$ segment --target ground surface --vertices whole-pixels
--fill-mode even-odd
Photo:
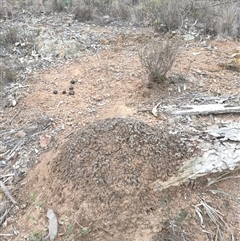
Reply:
[[[62,61],[47,69],[35,71],[22,84],[25,88],[20,88],[18,104],[14,107],[4,107],[1,112],[1,124],[2,132],[12,129],[17,140],[25,140],[28,156],[25,166],[15,154],[10,160],[10,166],[17,169],[19,164],[22,175],[20,180],[12,179],[9,188],[17,201],[19,209],[13,208],[10,216],[1,228],[0,240],[38,240],[41,235],[46,236],[48,232],[48,220],[46,216],[48,208],[52,208],[57,215],[59,227],[57,240],[131,240],[135,241],[156,240],[191,240],[211,240],[211,235],[215,236],[216,228],[203,212],[204,219],[202,226],[194,207],[203,199],[214,208],[220,211],[236,238],[240,240],[240,213],[239,178],[229,179],[206,188],[206,179],[201,179],[189,185],[167,189],[162,192],[152,192],[151,183],[157,179],[166,179],[178,170],[178,163],[193,154],[186,150],[178,135],[171,136],[168,132],[178,125],[179,120],[163,112],[156,118],[150,111],[159,101],[163,105],[174,105],[179,106],[191,103],[195,98],[202,99],[215,96],[240,98],[240,85],[239,72],[225,69],[221,63],[240,63],[236,57],[240,52],[239,43],[231,40],[195,40],[185,43],[181,48],[172,70],[168,75],[171,80],[162,85],[149,84],[147,76],[139,61],[138,50],[141,44],[147,42],[152,36],[159,37],[148,29],[141,29],[125,34],[108,35],[109,28],[93,26],[89,31],[106,34],[99,41],[103,47],[98,53],[86,52],[84,56],[74,60]],[[231,121],[239,121],[239,116],[230,114],[221,116],[193,117],[193,125],[203,125]],[[68,95],[70,85],[74,87],[75,95]],[[159,145],[159,149],[154,149],[154,139]],[[102,122],[97,121],[107,118],[118,118]],[[226,238],[230,240],[227,230],[223,228]],[[217,195],[209,191],[213,189],[220,191]],[[156,161],[156,152],[162,157]],[[61,94],[64,89],[68,94]],[[71,79],[77,82],[71,84]],[[55,89],[58,93],[52,94]],[[116,141],[117,137],[123,140]]]

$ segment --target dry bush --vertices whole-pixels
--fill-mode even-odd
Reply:
[[[206,34],[216,35],[216,27],[218,15],[218,10],[217,8],[213,6],[213,1],[211,0],[209,2],[205,1],[200,1],[196,3],[193,7],[191,14],[191,15],[193,22],[197,22],[197,25],[205,35]]]
[[[167,40],[165,41],[153,41],[150,43],[144,46],[139,52],[139,54],[142,64],[146,70],[149,76],[149,80],[159,83],[163,82],[166,78],[166,75],[171,69],[175,60],[177,51],[179,45],[178,41],[172,40]]]
[[[240,37],[240,3],[230,3],[232,4],[228,4],[224,7],[220,7],[218,13],[219,11],[218,19],[217,17],[216,32],[219,34],[235,37]]]
[[[52,10],[55,12],[60,12],[65,10],[66,8],[64,7],[66,7],[65,3],[61,0],[52,0]]]
[[[3,71],[3,79],[5,82],[6,83],[10,83],[16,81],[17,74],[15,70],[11,68],[5,68]]]
[[[113,5],[113,0],[82,0],[82,5],[84,5],[92,9],[92,11],[96,12],[99,15],[109,15],[109,13]]]
[[[74,19],[79,21],[82,22],[89,21],[93,19],[93,8],[91,6],[83,5],[81,6],[77,6],[74,10],[74,17],[73,17]]]
[[[208,1],[198,1],[192,6],[192,10],[189,13],[189,18],[191,18],[193,22],[197,22],[197,26],[201,29],[203,33],[208,34],[215,35],[219,34],[220,35],[225,35],[235,37],[240,37],[240,3],[235,1],[224,1],[226,0],[218,1],[210,0]]]
[[[113,4],[110,10],[110,15],[113,17],[119,18],[125,20],[131,19],[131,13],[130,8],[132,7],[127,4],[123,2],[124,3],[118,2],[114,4]]]
[[[13,68],[9,68],[1,66],[0,67],[0,89],[2,90],[6,85],[15,81],[16,81],[17,73],[15,69]]]
[[[17,28],[11,28],[7,29],[4,33],[3,31],[0,35],[0,44],[3,46],[7,47],[9,45],[13,44],[18,41],[18,32]]]
[[[157,30],[161,26],[165,26],[166,31],[174,30],[180,28],[183,24],[192,6],[193,0],[180,0],[182,1],[176,0],[153,0],[145,1],[141,0],[136,6],[133,6],[134,10],[133,11],[133,17],[136,21],[145,22],[149,22],[150,26],[152,24]]]
[[[135,5],[131,5],[132,19],[136,22],[146,22],[155,27],[156,30],[161,31],[170,31],[180,29],[187,24],[189,28],[196,22],[197,26],[202,33],[214,35],[220,34],[235,37],[240,37],[240,2],[235,0],[230,1],[228,0],[221,0],[217,1],[213,0],[204,1],[186,0],[151,0],[147,1],[141,0]]]
[[[77,4],[77,5],[74,11],[74,18],[80,20],[80,21],[89,20],[93,20],[93,16],[97,18],[98,20],[99,16],[109,15],[111,17],[117,18],[118,19],[122,19],[126,20],[131,18],[130,6],[127,2],[118,0],[114,1],[110,0],[103,0],[99,1],[95,0],[82,0],[82,2]]]
[[[157,23],[159,22],[164,25],[168,31],[177,29],[182,27],[184,22],[187,17],[188,13],[191,8],[192,4],[192,0],[185,0],[181,1],[177,0],[162,0],[159,5],[158,8],[158,12],[156,16]]]

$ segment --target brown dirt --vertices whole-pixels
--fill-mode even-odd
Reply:
[[[28,82],[32,86],[24,92],[24,96],[17,107],[20,111],[14,125],[31,123],[38,120],[42,114],[54,119],[54,129],[58,131],[58,136],[53,140],[54,148],[41,156],[38,163],[21,182],[21,188],[13,193],[19,202],[20,211],[8,219],[8,226],[0,232],[7,233],[15,229],[20,234],[2,240],[32,240],[30,236],[39,233],[46,236],[48,224],[46,213],[48,208],[52,208],[57,215],[59,224],[59,232],[56,240],[128,240],[137,241],[156,240],[179,240],[182,234],[186,240],[211,240],[209,232],[215,233],[215,228],[205,215],[204,226],[200,226],[198,217],[193,206],[199,203],[201,198],[224,214],[224,218],[233,230],[238,241],[240,237],[239,179],[229,179],[215,185],[210,188],[222,190],[232,195],[231,197],[222,194],[214,195],[204,186],[206,179],[200,179],[187,185],[154,193],[151,188],[151,183],[157,179],[165,179],[174,174],[181,160],[188,157],[185,145],[179,141],[178,136],[169,135],[167,127],[171,123],[164,114],[156,118],[148,111],[158,102],[180,105],[179,99],[192,93],[210,96],[215,95],[240,95],[239,80],[239,73],[226,70],[217,63],[231,61],[231,55],[239,51],[239,43],[232,41],[209,41],[210,48],[204,48],[193,43],[183,48],[171,74],[178,76],[173,81],[162,86],[154,85],[149,89],[147,77],[139,61],[135,39],[131,37],[129,40],[115,41],[113,49],[100,52],[99,56],[90,54],[79,60],[54,69],[35,73]],[[74,85],[75,95],[64,95],[60,92],[69,89],[72,78],[78,81]],[[16,109],[8,109],[1,118],[3,122],[15,114]],[[227,115],[218,118],[225,120],[239,120],[237,116]],[[212,122],[211,117],[199,118],[198,121]],[[58,90],[58,95],[53,94],[54,89]],[[176,233],[171,230],[174,225]],[[128,46],[122,45],[127,41]]]

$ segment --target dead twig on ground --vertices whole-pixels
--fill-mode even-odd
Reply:
[[[9,122],[10,126],[12,123],[12,122],[15,118],[20,112],[22,110],[18,110],[16,114],[13,116]]]
[[[0,237],[9,237],[14,235],[16,234],[0,234]]]
[[[216,233],[214,236],[216,237],[215,240],[226,241],[226,239],[224,233],[224,229],[227,229],[228,232],[231,236],[231,240],[234,241],[236,240],[232,231],[226,221],[224,220],[223,215],[220,211],[214,208],[209,205],[203,200],[201,199],[200,203],[194,206],[196,212],[200,219],[200,223],[202,227],[203,223],[204,220],[203,217],[203,213],[206,213],[208,217],[211,221],[216,227]],[[202,207],[204,211],[200,211],[202,210],[198,207]],[[212,237],[212,233],[210,233],[211,235]]]
[[[7,188],[1,180],[0,182],[0,186],[3,191],[5,194],[10,200],[14,205],[17,205],[17,203],[11,195]]]

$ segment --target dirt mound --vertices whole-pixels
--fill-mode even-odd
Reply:
[[[142,122],[136,120],[119,118],[102,120],[86,126],[80,130],[66,143],[62,147],[60,152],[52,162],[51,170],[60,179],[73,184],[75,190],[81,193],[75,201],[78,211],[81,215],[77,217],[79,222],[85,226],[91,226],[91,229],[97,229],[97,227],[105,227],[104,230],[110,231],[111,227],[118,228],[113,237],[118,239],[128,230],[136,230],[137,220],[156,205],[157,201],[156,193],[152,191],[151,183],[159,179],[166,180],[169,176],[174,175],[187,152],[185,146],[177,136],[171,136],[165,131],[154,128]]]

